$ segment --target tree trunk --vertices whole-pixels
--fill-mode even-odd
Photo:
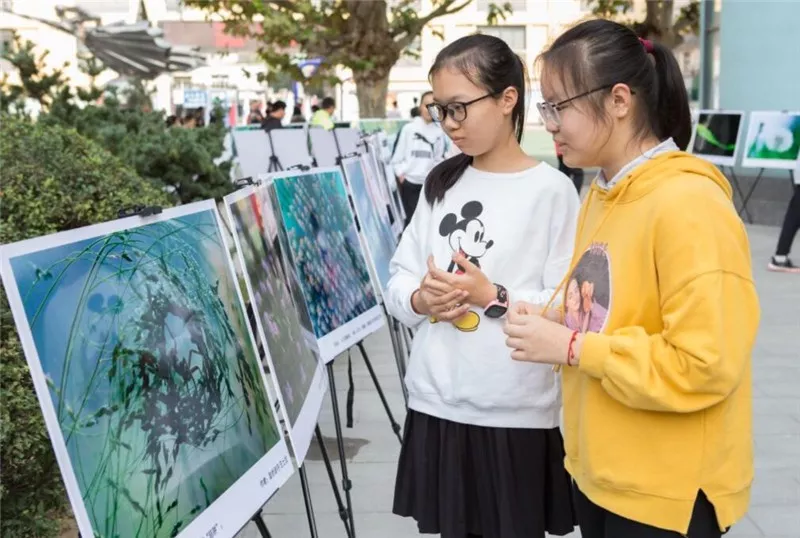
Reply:
[[[388,70],[383,72],[373,69],[367,72],[354,72],[354,79],[356,83],[357,95],[359,107],[359,118],[384,118],[386,114],[386,99],[388,91],[389,77]]]
[[[673,27],[673,20],[674,0],[647,0],[647,8],[645,24],[656,29],[659,41],[666,46],[672,48],[677,44],[676,36]]]

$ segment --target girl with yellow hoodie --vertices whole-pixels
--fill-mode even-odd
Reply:
[[[759,305],[752,277],[748,238],[732,202],[730,185],[715,167],[678,149],[688,145],[691,127],[687,93],[677,62],[668,49],[637,37],[630,29],[604,19],[582,23],[561,35],[541,57],[543,102],[537,107],[569,167],[602,169],[581,209],[571,268],[550,303],[563,306],[542,310],[521,302],[510,309],[505,329],[514,360],[563,366],[565,462],[576,488],[578,515],[583,538],[717,538],[746,513],[753,476],[751,354],[759,320]]]

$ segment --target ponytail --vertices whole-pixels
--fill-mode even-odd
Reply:
[[[657,108],[655,112],[654,128],[659,139],[663,140],[672,137],[678,147],[684,150],[688,147],[691,136],[691,115],[688,95],[680,67],[674,55],[670,49],[658,43],[653,43],[651,54],[654,58],[657,81]]]
[[[445,160],[434,167],[429,174],[425,182],[424,191],[426,200],[431,206],[436,202],[443,200],[445,193],[456,184],[466,170],[473,163],[473,157],[467,155],[463,153],[459,154]]]
[[[524,131],[526,115],[526,97],[525,93],[529,85],[529,80],[527,70],[523,61],[519,55],[514,54],[518,65],[518,69],[522,76],[523,83],[521,88],[517,88],[519,93],[512,115],[512,120],[514,125],[517,142],[521,144]]]
[[[640,38],[629,28],[610,20],[596,19],[583,22],[564,32],[539,58],[550,75],[560,79],[561,84],[576,94],[598,88],[610,88],[619,83],[627,84],[635,93],[640,104],[636,120],[636,136],[643,137],[652,134],[662,141],[671,137],[681,149],[687,149],[691,134],[691,119],[688,96],[679,66],[672,52],[663,45]],[[585,99],[597,119],[605,118],[605,94],[598,91]]]

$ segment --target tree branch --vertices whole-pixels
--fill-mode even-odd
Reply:
[[[431,21],[437,18],[459,12],[471,4],[473,0],[465,0],[460,4],[454,6],[458,0],[446,0],[442,4],[426,15],[420,18],[415,18],[410,20],[402,21],[390,34],[395,38],[404,34],[406,36],[395,40],[401,50],[407,47],[419,36],[426,25]]]

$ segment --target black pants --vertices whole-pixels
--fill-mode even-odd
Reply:
[[[423,186],[409,182],[407,179],[400,186],[400,191],[401,199],[405,213],[406,213],[405,226],[408,226],[413,215],[420,197]]]
[[[582,538],[681,538],[680,534],[675,532],[661,529],[630,520],[612,513],[594,504],[575,487],[576,500],[578,516]],[[701,490],[695,504],[687,538],[719,538],[723,535],[719,528],[714,508]]]
[[[779,238],[776,253],[779,256],[787,256],[790,252],[794,239],[800,227],[800,184],[794,186],[794,193],[789,203]]]
[[[571,168],[566,165],[563,160],[564,157],[558,156],[558,169],[563,173],[569,177],[572,181],[579,195],[581,191],[584,181],[584,173],[583,169],[575,168]]]

